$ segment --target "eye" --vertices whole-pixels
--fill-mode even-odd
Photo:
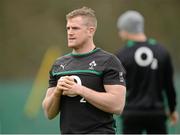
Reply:
[[[77,30],[81,28],[78,27],[72,27],[73,30]]]
[[[66,27],[66,30],[69,30],[70,28],[71,27]]]

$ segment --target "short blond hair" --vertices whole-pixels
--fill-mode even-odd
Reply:
[[[76,9],[72,11],[66,15],[66,20],[79,16],[81,16],[87,18],[87,25],[90,25],[95,27],[96,29],[97,25],[97,19],[95,13],[95,11],[90,8],[86,7],[81,7],[83,8]]]

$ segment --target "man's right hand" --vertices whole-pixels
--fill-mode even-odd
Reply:
[[[170,122],[171,120],[171,125],[176,125],[179,119],[179,116],[177,111],[172,112],[170,115],[169,113]]]
[[[63,77],[61,77],[57,82],[56,88],[55,88],[54,92],[55,96],[59,97],[59,95],[60,97],[63,91],[61,88],[62,88],[63,82]]]

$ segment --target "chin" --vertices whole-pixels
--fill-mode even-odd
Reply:
[[[80,45],[76,44],[68,44],[68,47],[71,48],[76,49],[80,47]]]
[[[77,46],[75,45],[68,44],[69,49],[70,48],[73,48]]]

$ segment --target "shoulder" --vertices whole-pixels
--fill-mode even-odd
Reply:
[[[54,64],[58,64],[60,62],[67,61],[65,60],[71,59],[72,55],[71,57],[71,53],[67,53],[69,54],[66,54],[57,58],[54,62]]]
[[[99,54],[100,52],[103,56],[104,55],[108,57],[111,57],[113,54],[109,52],[102,49],[100,49]]]
[[[155,44],[150,44],[149,46],[153,52],[154,57],[158,59],[158,60],[162,62],[166,62],[171,60],[171,57],[169,52],[163,43],[157,42],[157,41],[153,43]]]
[[[125,43],[123,46],[118,49],[115,53],[115,55],[119,57],[123,57],[130,53],[133,53],[135,50],[135,45],[133,45],[129,46],[128,43]]]
[[[165,56],[169,56],[169,52],[164,45],[165,44],[160,43],[156,41],[157,42],[153,45],[151,45],[151,49],[152,47],[153,49],[158,55]]]
[[[101,49],[100,52],[100,53],[103,58],[107,58],[106,59],[111,61],[112,60],[118,60],[117,56],[116,55],[112,53]]]
[[[103,58],[105,62],[105,65],[108,67],[112,67],[110,66],[114,67],[112,66],[121,67],[122,66],[121,62],[118,58],[117,56],[112,53],[105,51],[106,50],[101,50],[102,55],[105,55],[101,58]]]

